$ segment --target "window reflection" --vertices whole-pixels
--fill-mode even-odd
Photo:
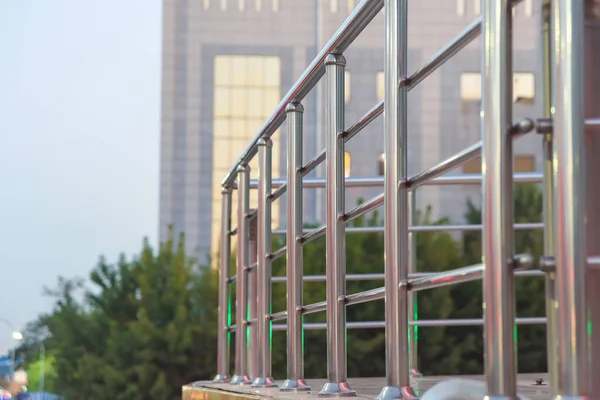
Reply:
[[[221,227],[221,202],[220,183],[222,179],[281,100],[280,86],[281,64],[278,56],[232,55],[217,55],[214,60],[214,98],[213,145],[212,250],[213,254],[217,251]],[[279,136],[277,132],[273,136],[273,177],[277,178],[279,174],[280,156]],[[274,227],[279,225],[279,202],[274,202],[272,212]],[[234,193],[232,220],[232,227],[237,225],[236,205],[237,197]],[[257,178],[257,162],[256,157],[250,165],[252,178]],[[257,207],[257,192],[252,190],[250,200],[250,207]],[[279,6],[274,0],[272,6]]]

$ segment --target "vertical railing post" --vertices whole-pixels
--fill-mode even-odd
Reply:
[[[482,1],[482,43],[486,44],[482,52],[482,193],[483,255],[485,266],[483,278],[484,300],[484,361],[489,397],[496,399],[516,399],[515,343],[514,339],[515,313],[515,291],[514,276],[510,261],[514,254],[513,242],[512,149],[512,140],[508,131],[512,120],[512,0]]]
[[[553,182],[552,133],[545,133],[542,140],[544,165],[543,202],[544,240],[544,257],[554,257],[554,213]],[[547,340],[547,356],[550,390],[551,397],[556,395],[558,386],[558,363],[556,327],[557,308],[555,306],[555,270],[548,270],[545,276],[545,293],[547,324],[546,332]],[[551,50],[552,40],[551,17],[551,0],[543,0],[541,6],[541,20],[542,81],[543,118],[551,118],[552,99],[551,88]]]
[[[399,188],[400,181],[407,178],[407,85],[397,83],[407,75],[407,19],[408,7],[407,0],[385,0],[384,5],[385,12],[384,75],[384,151],[385,155],[384,200],[385,270],[385,301],[386,369],[386,385],[378,396],[379,399],[410,399],[417,398],[410,385],[409,362],[408,290],[406,286],[400,284],[408,278],[410,240],[408,236],[409,207],[407,190]]]
[[[591,391],[589,353],[587,329],[588,314],[586,291],[587,247],[586,232],[586,153],[584,143],[585,92],[584,77],[584,28],[585,2],[581,0],[553,0],[554,41],[553,46],[553,78],[554,140],[553,157],[555,161],[554,170],[554,191],[556,227],[555,234],[556,252],[556,292],[559,310],[557,323],[558,329],[559,379],[558,384],[558,397],[572,399],[588,399]]]
[[[257,322],[257,316],[259,315],[258,306],[258,273],[256,267],[250,268],[256,265],[258,253],[258,238],[256,213],[251,209],[247,214],[249,229],[248,239],[249,247],[249,259],[247,263],[247,279],[248,283],[247,298],[248,310],[246,320],[251,322],[247,323],[249,343],[247,343],[248,365],[247,374],[250,379],[257,376],[259,367],[259,349],[258,345],[259,335],[259,330]]]
[[[585,118],[600,118],[600,73],[600,51],[600,10],[597,6],[597,2],[587,0],[587,5],[585,27]],[[600,254],[600,188],[596,171],[600,171],[600,126],[590,126],[585,129],[586,166],[587,176],[587,254],[595,256]],[[588,268],[588,275],[586,279],[589,284],[587,289],[590,317],[591,333],[590,337],[591,351],[591,371],[600,371],[600,270]],[[592,379],[590,398],[595,399],[600,399],[600,379]]]
[[[327,307],[327,357],[328,371],[327,382],[322,389],[319,395],[323,397],[336,396],[353,396],[357,393],[352,390],[347,382],[347,360],[345,298],[346,293],[345,226],[344,216],[345,208],[345,176],[344,169],[345,165],[343,132],[345,124],[345,100],[344,85],[346,59],[341,55],[329,54],[325,60],[327,79],[327,96],[328,100],[327,113],[326,180],[327,206],[326,229],[326,277],[327,291],[326,295]]]
[[[303,231],[302,172],[303,128],[303,115],[304,109],[301,104],[289,104],[286,109],[288,125],[287,160],[287,264],[287,357],[287,379],[281,387],[281,391],[308,391],[312,388],[304,381],[304,334],[302,309],[303,301],[303,251],[301,239]]]
[[[215,383],[225,383],[230,380],[229,369],[230,341],[230,336],[229,327],[231,320],[230,288],[229,277],[230,273],[231,231],[232,188],[222,188],[221,226],[220,251],[219,256],[220,260],[219,277],[218,314],[218,327],[217,332],[218,336],[217,353],[217,373],[213,381]]]
[[[270,197],[272,186],[272,140],[260,138],[258,142],[258,184],[257,243],[258,310],[257,320],[258,334],[258,340],[256,344],[258,349],[258,372],[252,386],[257,387],[275,387],[276,385],[271,375],[271,284],[272,272],[270,255],[272,247],[271,201]]]
[[[412,377],[420,377],[423,375],[419,372],[418,365],[418,326],[409,325],[409,342],[410,346],[409,353],[410,361],[409,365],[410,369],[410,373]],[[417,248],[416,233],[408,232],[409,248],[409,254],[408,275],[417,272]],[[408,197],[409,217],[408,223],[411,227],[416,224],[417,209],[416,208],[416,188],[407,192]],[[418,320],[418,312],[417,293],[410,291],[408,294],[408,317],[409,323]]]
[[[246,164],[242,164],[237,167],[238,179],[238,206],[237,219],[238,223],[237,232],[237,243],[236,290],[236,341],[235,364],[235,373],[230,382],[232,384],[248,384],[253,383],[248,376],[247,337],[247,327],[246,322],[248,306],[247,301],[248,276],[247,271],[249,264],[249,220],[247,216],[249,211],[249,205],[250,167]]]

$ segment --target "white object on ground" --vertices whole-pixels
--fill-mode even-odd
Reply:
[[[421,399],[422,400],[481,400],[488,395],[487,390],[487,384],[481,381],[464,379],[451,379],[438,383],[425,392]],[[521,395],[519,395],[520,400],[529,400],[529,399]]]

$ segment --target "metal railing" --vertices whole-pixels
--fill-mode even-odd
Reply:
[[[303,375],[303,331],[326,328],[328,375],[320,396],[351,396],[356,394],[347,381],[346,329],[386,328],[386,385],[380,393],[380,399],[417,398],[410,384],[411,370],[416,370],[416,342],[409,326],[484,325],[484,362],[490,399],[516,399],[514,324],[548,324],[548,359],[552,393],[573,399],[600,394],[599,385],[591,380],[591,371],[600,367],[600,350],[588,343],[600,343],[599,329],[587,331],[588,312],[593,326],[600,326],[600,275],[599,262],[600,243],[593,231],[600,223],[600,188],[585,171],[600,171],[598,157],[585,157],[593,149],[600,151],[600,139],[595,139],[600,112],[600,90],[585,90],[584,79],[597,85],[598,66],[590,55],[600,50],[597,9],[591,0],[544,0],[542,5],[543,117],[537,125],[528,119],[512,125],[512,7],[520,3],[516,0],[482,1],[482,15],[410,76],[407,70],[407,0],[362,0],[278,105],[222,181],[222,228],[220,257],[217,383],[250,384],[257,388],[277,386],[271,375],[271,331],[287,330],[287,379],[279,390],[293,393],[311,390]],[[409,178],[407,172],[407,92],[482,33],[482,68],[481,141],[433,167]],[[345,50],[385,6],[384,99],[350,127],[344,125]],[[418,186],[429,185],[482,185],[482,225],[413,226],[414,192]],[[441,273],[415,273],[414,232],[482,230],[484,263]],[[450,320],[414,320],[412,292],[480,279],[484,289],[484,319]],[[384,177],[344,179],[344,145],[382,113],[385,160]],[[327,110],[326,149],[303,165],[303,99],[325,74],[327,82]],[[346,275],[345,237],[348,232],[383,232],[385,243],[384,274]],[[547,318],[515,318],[515,275],[546,276]],[[543,182],[544,223],[514,224],[512,182]],[[535,129],[544,136],[544,173],[512,174],[512,140]],[[303,230],[302,189],[325,187],[328,205],[325,225],[312,230]],[[532,270],[534,260],[529,255],[514,255],[512,229],[540,229],[544,229],[543,271]],[[303,276],[302,246],[325,234],[326,238],[326,276]],[[345,306],[385,298],[385,321],[347,323]],[[287,119],[287,178],[272,179],[272,135]],[[383,186],[383,193],[348,211],[344,202],[345,187]],[[303,304],[302,282],[326,280],[326,302]],[[271,230],[271,204],[287,191],[287,229]],[[383,205],[384,227],[346,227],[346,223]],[[284,311],[271,312],[271,283],[287,282],[287,307]],[[446,172],[477,156],[481,157],[483,175],[444,176]],[[346,280],[385,280],[385,286],[352,295],[346,294]],[[271,262],[286,255],[287,277],[271,277]],[[233,378],[229,375],[230,333],[236,332],[235,367]],[[237,276],[230,276],[231,237],[237,238]],[[327,323],[303,324],[303,315],[326,311]],[[231,227],[232,191],[238,190],[237,228]],[[235,325],[230,322],[230,285],[236,284]],[[308,173],[325,160],[326,178],[304,178]],[[250,180],[249,163],[258,154],[258,180]],[[286,247],[272,249],[272,235],[286,235]],[[255,187],[259,194],[256,211],[249,209],[249,191]],[[286,324],[271,324],[286,319]],[[584,53],[584,32],[587,49]]]

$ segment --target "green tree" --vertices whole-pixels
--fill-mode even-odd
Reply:
[[[518,328],[517,344],[519,372],[538,372],[546,370],[546,350],[545,325],[523,325]],[[517,302],[517,317],[545,317],[544,279],[537,277],[520,277],[516,279]],[[542,221],[543,205],[542,193],[536,184],[521,184],[514,187],[514,215],[515,223],[533,223]],[[457,307],[461,308],[460,316],[467,318],[481,318],[482,286],[480,282],[464,283],[464,294],[457,293]],[[537,261],[543,252],[543,232],[539,230],[516,230],[514,234],[515,252],[532,254]],[[480,262],[482,253],[480,230],[463,233],[463,259],[470,264]],[[464,217],[468,224],[482,224],[481,210],[469,199]],[[468,360],[477,360],[479,365],[474,365],[474,370],[478,373],[483,372],[483,342],[480,338],[478,345],[471,352],[464,354]],[[457,334],[462,331],[466,333],[467,329],[475,330],[471,327],[456,327]],[[476,328],[482,337],[484,331],[480,328]]]
[[[145,240],[141,253],[130,261],[122,255],[116,264],[110,264],[103,257],[90,275],[91,287],[85,288],[80,280],[73,281],[60,278],[57,290],[46,291],[56,299],[54,311],[41,317],[40,321],[48,330],[51,336],[46,340],[49,351],[54,355],[54,364],[59,383],[56,388],[67,400],[85,398],[90,400],[119,399],[153,399],[162,400],[179,399],[182,385],[197,379],[208,379],[214,374],[216,325],[216,274],[212,269],[199,267],[195,260],[185,255],[183,234],[176,243],[171,237],[156,251]]]
[[[385,376],[385,337],[383,329],[349,329],[347,333],[348,353],[348,376]],[[430,272],[444,271],[460,266],[460,248],[447,232],[424,232],[417,235],[418,270]],[[346,266],[348,274],[384,273],[384,243],[382,233],[347,233]],[[462,362],[452,351],[452,340],[445,333],[447,328],[426,328],[418,332],[421,364],[428,365],[426,372],[435,373],[442,371],[451,360],[454,366]],[[326,338],[324,330],[306,330],[305,335],[305,369],[307,378],[323,378],[327,373]],[[452,304],[447,301],[450,288],[441,288],[436,290],[419,293],[419,312],[422,318],[446,318],[453,309]],[[321,238],[304,246],[304,275],[322,275],[326,274],[325,239]],[[384,321],[384,300],[379,300],[367,303],[352,305],[347,308],[347,322]],[[277,378],[285,378],[286,331],[276,331],[273,335],[273,371]],[[304,282],[304,305],[326,300],[326,282]],[[383,280],[377,281],[347,281],[347,294],[355,293],[383,286]],[[350,222],[349,227],[368,227],[381,226],[382,222],[378,213],[374,212]],[[286,285],[277,283],[273,288],[273,311],[285,310]],[[418,214],[419,225],[448,224],[447,219],[433,220],[431,207]],[[326,322],[325,313],[318,313],[305,316],[305,324]],[[274,275],[285,276],[285,259],[274,262]],[[284,245],[284,241],[279,240],[274,243],[274,249]]]

